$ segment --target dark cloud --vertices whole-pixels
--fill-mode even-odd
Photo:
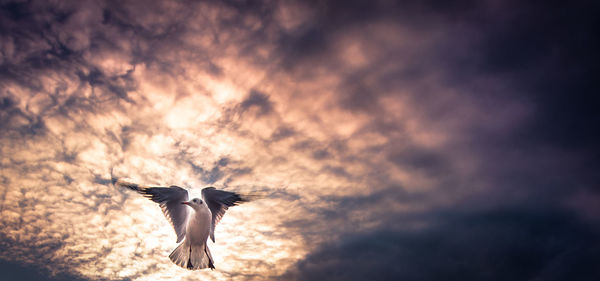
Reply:
[[[448,174],[452,174],[451,168],[446,162],[445,156],[438,152],[415,148],[416,147],[410,147],[389,156],[390,161],[403,169],[411,170],[414,172],[423,172],[428,173],[428,176],[433,177],[440,177],[440,175]]]
[[[199,174],[202,181],[208,184],[213,184],[224,176],[222,169],[226,167],[229,161],[226,157],[220,159],[214,164],[212,168],[206,170],[190,162],[190,164],[195,173]]]
[[[131,102],[131,100],[127,97],[127,93],[136,89],[135,81],[131,78],[134,69],[127,70],[125,74],[119,75],[108,76],[104,74],[100,69],[95,68],[90,70],[88,74],[80,72],[77,73],[81,82],[87,84],[93,89],[100,88],[98,89],[103,89],[107,92],[111,93],[120,98]]]
[[[281,224],[281,228],[300,233],[305,240],[310,241],[309,245],[318,249],[329,243],[334,243],[343,237],[362,234],[381,229],[394,230],[404,230],[413,228],[417,226],[430,223],[429,213],[441,207],[436,201],[437,197],[429,192],[419,191],[410,191],[398,185],[379,186],[374,185],[365,187],[369,192],[365,195],[342,196],[338,195],[322,195],[319,201],[312,204],[301,204],[308,215],[304,217],[296,217]],[[358,177],[349,174],[345,171],[337,171],[336,167],[325,167],[321,173],[333,173],[339,176],[358,181]],[[387,182],[387,179],[382,179],[382,182]]]
[[[330,153],[325,149],[321,149],[313,152],[312,156],[314,159],[321,160],[326,159],[330,157]]]
[[[597,230],[579,221],[572,215],[555,210],[530,210],[517,208],[493,210],[476,214],[440,214],[432,218],[436,221],[422,229],[401,231],[390,229],[380,229],[376,231],[347,237],[330,244],[324,245],[301,261],[281,278],[287,280],[312,280],[316,279],[339,280],[362,280],[374,278],[380,280],[446,280],[450,279],[473,280],[513,280],[517,279],[540,280],[595,280],[600,276],[600,272],[593,261],[600,258],[600,242]],[[401,219],[396,224],[403,224]]]
[[[465,90],[465,86],[480,78],[492,75],[502,80],[512,91],[502,93],[506,99],[520,100],[535,105],[535,114],[525,122],[511,141],[517,144],[525,143],[555,145],[597,158],[598,153],[593,144],[598,142],[596,133],[598,99],[590,93],[597,92],[592,62],[597,60],[598,40],[590,27],[597,25],[598,4],[590,0],[566,5],[558,0],[547,3],[510,1],[499,3],[491,1],[462,1],[458,3],[446,4],[441,1],[402,1],[394,3],[383,1],[348,3],[344,1],[323,1],[314,4],[316,17],[309,27],[304,27],[285,35],[281,54],[289,64],[308,72],[319,66],[343,75],[344,81],[340,90],[340,102],[352,111],[365,109],[374,114],[380,114],[378,100],[385,95],[401,95],[402,90],[411,88],[429,75],[442,73],[441,82],[452,88],[457,87],[464,95],[483,96],[494,90],[487,87]],[[388,21],[404,28],[414,28],[419,31],[405,40],[419,40],[432,37],[415,47],[408,47],[380,44],[376,47],[385,59],[372,62],[363,68],[342,69],[334,59],[326,59],[333,52],[334,37],[351,32],[369,41],[370,35],[360,29],[362,22]],[[424,103],[424,112],[431,112],[430,103]],[[416,89],[422,97],[428,94],[421,89]],[[442,30],[449,36],[437,36]]]
[[[56,276],[51,275],[46,272],[42,272],[40,269],[36,269],[29,266],[4,261],[0,260],[0,269],[3,273],[3,279],[6,280],[40,281],[64,281],[71,280],[78,281],[89,280],[76,276],[63,274],[55,275]]]
[[[56,252],[65,245],[62,242],[49,240],[41,235],[40,240],[24,241],[16,241],[2,234],[0,237],[0,248],[3,252],[2,259],[0,259],[0,266],[3,270],[4,274],[3,278],[8,278],[5,280],[84,280],[70,270],[73,265],[69,265],[66,260],[62,260],[56,256]],[[16,261],[6,261],[7,253],[18,255],[20,260],[26,259],[28,261],[24,264]],[[14,246],[18,243],[30,243],[32,247],[28,249]],[[23,202],[22,207],[23,211],[29,209],[28,203]],[[48,262],[52,263],[52,267],[38,266],[43,263]],[[38,228],[28,229],[38,234],[42,230]],[[24,227],[27,222],[19,221],[20,227]],[[4,227],[11,227],[8,223],[4,222]]]
[[[16,104],[18,101],[11,97],[3,97],[0,102],[0,128],[4,128],[9,136],[15,133],[17,134],[14,138],[29,136],[36,136],[43,135],[46,131],[46,127],[42,116],[38,116],[21,110]]]
[[[226,186],[237,177],[252,173],[252,168],[243,166],[239,161],[233,161],[227,157],[222,157],[204,169],[202,164],[193,163],[195,161],[188,160],[189,165],[190,165],[195,176],[199,178],[205,185],[213,185],[218,182],[222,182],[223,185]]]
[[[584,189],[592,188],[597,177],[586,165],[597,166],[598,151],[596,147],[597,99],[589,95],[596,87],[590,62],[595,61],[598,42],[592,28],[598,20],[594,15],[598,10],[598,5],[589,1],[566,5],[558,0],[548,3],[508,1],[465,1],[449,4],[438,1],[418,1],[351,3],[343,1],[316,2],[310,29],[303,27],[287,35],[296,40],[314,46],[299,54],[304,49],[290,50],[285,43],[281,53],[297,70],[310,72],[319,66],[337,74],[344,82],[340,83],[337,96],[341,106],[351,112],[368,112],[373,120],[363,130],[384,133],[391,143],[378,151],[397,166],[410,171],[418,171],[432,178],[440,179],[440,190],[456,189],[471,192],[476,184],[486,186],[482,198],[493,194],[508,200],[529,200],[536,197],[556,203]],[[459,142],[442,148],[412,146],[404,120],[390,118],[391,113],[382,109],[382,99],[399,98],[411,101],[411,117],[422,118],[431,125],[440,124],[439,129],[450,130]],[[358,42],[378,42],[363,25],[383,22],[398,29],[389,28],[388,37],[398,31],[397,37],[414,44],[397,44],[393,40],[363,47],[366,53],[372,48],[381,54],[362,67],[347,68],[332,56],[337,38],[350,33]],[[516,105],[531,111],[506,129],[496,121],[519,114],[508,109]],[[474,157],[479,166],[472,175],[463,175],[459,168]],[[481,113],[464,114],[470,108],[481,109]],[[459,128],[453,126],[453,118],[462,120]],[[315,79],[315,77],[296,75],[300,79]],[[444,99],[452,92],[458,93],[454,98]],[[291,46],[303,46],[300,42]],[[504,114],[499,108],[507,108]],[[513,194],[521,194],[518,199]]]
[[[342,177],[352,179],[352,175],[342,167],[340,166],[325,166],[322,170],[323,173],[330,173],[339,177]]]
[[[598,115],[594,113],[599,104],[599,100],[590,94],[597,91],[597,85],[593,82],[594,72],[591,62],[599,59],[596,50],[600,44],[591,27],[598,25],[598,18],[594,15],[600,10],[600,6],[592,1],[584,1],[567,5],[558,1],[549,1],[540,9],[539,3],[508,3],[503,10],[519,8],[517,13],[504,13],[498,19],[488,20],[482,28],[486,33],[476,46],[480,53],[477,70],[489,72],[495,75],[507,75],[517,86],[536,106],[536,114],[529,126],[525,127],[522,136],[527,136],[529,141],[543,143],[575,150],[581,150],[598,156],[598,151],[589,144],[597,142],[598,138],[592,124],[598,124]]]
[[[256,90],[252,90],[246,99],[243,100],[240,105],[243,112],[248,110],[254,107],[258,109],[257,114],[258,116],[268,114],[273,110],[273,106],[267,95]]]
[[[287,126],[284,126],[277,128],[270,137],[270,140],[274,142],[291,137],[292,136],[296,133],[293,128]]]

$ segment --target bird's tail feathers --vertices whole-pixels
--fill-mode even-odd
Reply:
[[[205,255],[208,259],[208,267],[212,269],[211,270],[215,268],[214,265],[214,261],[212,257],[211,253],[208,247],[208,245],[205,245],[204,249]]]
[[[181,267],[186,269],[193,270],[208,268],[214,269],[214,263],[210,251],[206,245],[200,246],[189,245],[185,239],[184,242],[179,245],[173,251],[169,256],[172,262]]]

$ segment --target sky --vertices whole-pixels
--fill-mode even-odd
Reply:
[[[598,1],[426,0],[324,1],[30,1],[0,1],[0,267],[3,280],[582,280],[599,280],[600,240],[600,123],[597,75],[600,45],[594,27],[600,26]],[[176,235],[156,204],[133,192],[111,185],[111,176],[149,186],[182,186],[196,197],[206,185],[241,193],[260,194],[262,198],[230,208],[215,230],[216,243],[209,242],[216,270],[187,271],[171,263],[167,256],[176,246]]]

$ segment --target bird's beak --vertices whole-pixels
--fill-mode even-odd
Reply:
[[[190,205],[190,203],[188,202],[181,202],[181,204]]]

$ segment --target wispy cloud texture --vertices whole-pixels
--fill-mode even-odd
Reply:
[[[592,16],[598,5],[545,3],[544,13],[536,5],[514,1],[460,1],[452,4],[438,1],[104,1],[5,1],[0,4],[0,126],[1,130],[0,253],[3,268],[13,264],[35,268],[55,279],[112,280],[195,280],[202,277],[220,280],[362,280],[368,276],[382,280],[451,279],[476,280],[553,279],[593,280],[600,275],[591,261],[600,259],[597,161],[595,100],[591,74],[598,44],[587,25],[599,21]],[[230,209],[215,232],[217,243],[211,245],[217,270],[189,272],[170,263],[167,256],[176,245],[174,234],[157,206],[141,197],[110,185],[111,175],[148,185],[179,185],[198,195],[201,188],[209,185],[242,192],[260,192],[265,198]]]

